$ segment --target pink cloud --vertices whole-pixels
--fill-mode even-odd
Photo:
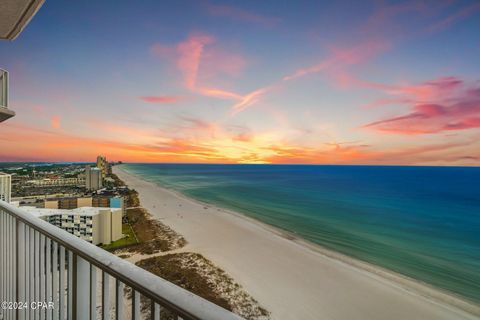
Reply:
[[[185,40],[172,47],[159,44],[154,45],[151,50],[157,57],[167,57],[171,59],[175,59],[177,68],[182,74],[185,87],[191,91],[205,96],[231,100],[236,100],[235,104],[231,108],[231,114],[234,115],[246,109],[259,101],[260,97],[269,91],[271,87],[258,88],[246,94],[237,93],[233,91],[202,84],[206,80],[214,80],[218,75],[237,76],[241,73],[247,64],[246,60],[242,55],[228,51],[217,45],[214,37],[209,35],[197,33],[191,35]],[[162,102],[155,99],[148,99],[147,102]],[[142,97],[142,101],[145,98],[154,98],[152,97]]]
[[[477,14],[480,10],[480,3],[477,2],[470,5],[466,6],[455,12],[449,15],[444,19],[437,23],[432,25],[428,29],[429,32],[438,32],[443,30],[449,27],[455,23],[462,20],[466,19],[473,15]]]
[[[405,38],[418,36],[422,31],[404,24],[406,18],[411,19],[416,22],[419,18],[422,23],[427,17],[436,17],[447,9],[451,12],[451,1],[439,1],[435,3],[409,1],[404,3],[388,5],[381,2],[364,25],[359,27],[361,41],[338,48],[330,48],[330,54],[317,63],[305,68],[301,68],[290,74],[283,77],[284,82],[315,73],[324,73],[334,78],[337,84],[345,86],[358,84],[348,70],[353,66],[365,63],[386,51],[395,43]],[[458,21],[466,18],[480,11],[480,4],[475,4],[464,7],[446,18],[435,26],[435,31],[445,28]],[[376,84],[365,82],[361,85],[369,87]],[[415,89],[429,89],[425,87]],[[428,27],[423,23],[424,29]]]
[[[141,100],[148,103],[165,104],[169,104],[176,103],[184,99],[182,98],[184,97],[174,96],[143,96],[139,98],[141,99]]]
[[[242,95],[232,91],[203,84],[206,82],[215,82],[219,76],[235,77],[241,74],[248,62],[241,54],[227,50],[218,44],[216,38],[210,35],[201,33],[193,33],[186,39],[173,46],[161,44],[156,44],[152,46],[151,50],[154,55],[160,58],[166,58],[175,61],[175,65],[182,75],[184,86],[191,91],[205,96],[236,100],[242,99]],[[223,78],[221,82],[225,82]]]
[[[385,86],[384,88],[387,93],[398,95],[409,95],[413,97],[416,101],[421,101],[425,102],[435,100],[439,100],[444,99],[453,95],[457,89],[461,88],[463,84],[463,81],[455,77],[443,77],[441,78],[425,82],[419,85],[393,86]]]
[[[343,81],[344,86],[363,88],[381,91],[390,96],[380,98],[363,106],[369,108],[397,104],[424,104],[441,102],[455,95],[459,90],[464,89],[464,83],[461,79],[454,77],[443,77],[421,83],[416,85],[412,84],[403,84],[395,85],[385,84],[362,80],[356,78],[350,74],[344,74]]]
[[[212,36],[199,34],[197,35],[192,35],[186,40],[178,44],[176,48],[178,55],[177,62],[177,67],[183,74],[186,87],[191,90],[195,90],[197,86],[197,80],[201,58],[205,46],[212,43],[216,41]]]
[[[414,101],[410,99],[406,98],[402,98],[394,97],[392,98],[383,98],[377,99],[374,101],[363,105],[363,108],[367,109],[380,107],[389,105],[400,104],[404,105],[405,104],[414,103]]]
[[[202,78],[206,78],[208,81],[218,75],[223,75],[231,77],[237,77],[242,74],[243,71],[247,65],[247,59],[242,54],[225,49],[219,45],[213,45],[206,48],[202,53],[201,61],[202,69]]]
[[[417,87],[413,86],[403,87],[399,87],[401,93],[408,95],[410,97],[409,101],[413,101],[410,112],[406,114],[377,121],[368,124],[363,127],[374,129],[378,131],[402,134],[417,134],[438,133],[446,131],[461,130],[476,128],[480,128],[480,87],[469,88],[460,80],[452,77],[448,77],[437,80],[426,82]]]
[[[279,23],[280,19],[274,17],[270,17],[252,12],[239,8],[227,5],[218,5],[207,3],[206,8],[209,14],[213,16],[220,17],[228,18],[233,20],[257,24],[266,27],[273,27]]]
[[[370,40],[354,46],[343,48],[338,48],[332,47],[328,56],[316,64],[313,65],[306,68],[302,68],[289,75],[283,77],[284,82],[308,75],[323,72],[328,72],[333,73],[342,72],[349,67],[366,62],[389,48],[388,42],[382,41]]]
[[[185,40],[176,45],[174,58],[177,67],[183,76],[184,84],[186,88],[197,93],[226,98],[233,98],[233,94],[225,94],[226,90],[214,88],[203,84],[206,81],[215,81],[217,77],[222,76],[234,77],[240,75],[248,63],[241,54],[227,50],[217,44],[217,40],[212,35],[196,33],[191,35]],[[164,46],[155,45],[153,50],[160,55],[164,54],[168,55],[170,51]]]

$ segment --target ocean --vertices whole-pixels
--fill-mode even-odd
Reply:
[[[289,232],[334,251],[380,266],[451,292],[475,303],[480,303],[480,167],[359,166],[307,165],[222,165],[200,164],[126,164],[126,170],[147,180],[180,192],[192,198],[232,210]]]

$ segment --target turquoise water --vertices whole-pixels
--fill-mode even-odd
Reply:
[[[190,197],[240,212],[258,220],[294,233],[303,238],[347,255],[372,263],[450,291],[476,303],[480,301],[480,168],[450,167],[343,166],[265,165],[149,164],[127,164],[125,169],[145,179],[181,192]]]

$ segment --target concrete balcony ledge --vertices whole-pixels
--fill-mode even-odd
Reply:
[[[14,116],[15,116],[15,112],[12,110],[2,106],[0,106],[0,122],[2,122]]]
[[[26,26],[30,20],[40,8],[44,2],[44,0],[2,0],[0,3],[0,39],[14,40]]]

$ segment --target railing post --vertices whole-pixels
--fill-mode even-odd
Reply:
[[[16,247],[17,245],[16,256],[17,273],[16,280],[16,291],[17,295],[16,300],[18,302],[22,302],[26,301],[26,290],[25,286],[26,282],[25,277],[26,272],[25,259],[26,246],[25,237],[25,224],[17,219],[16,224],[17,229],[16,236]],[[17,320],[26,320],[26,310],[20,307],[17,311]]]
[[[73,289],[73,320],[89,320],[90,314],[89,310],[90,302],[89,288],[90,280],[90,267],[88,262],[76,254],[74,254],[73,259],[73,282],[74,280]]]

